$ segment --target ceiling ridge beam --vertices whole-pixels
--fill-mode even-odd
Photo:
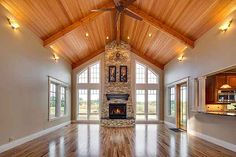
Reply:
[[[131,5],[127,8],[130,10],[143,18],[143,21],[156,28],[164,33],[165,33],[175,39],[176,39],[184,44],[189,47],[194,48],[194,43],[195,41],[184,35],[177,31],[171,27],[167,25],[161,21],[149,15],[135,6],[133,5]]]
[[[151,63],[162,70],[164,70],[164,65],[160,63],[157,61],[156,61],[149,57],[145,55],[143,54],[145,53],[142,53],[133,47],[131,47],[131,52],[132,52],[138,56],[142,58]]]
[[[100,49],[92,53],[84,58],[80,60],[76,63],[73,63],[72,65],[72,69],[74,69],[88,61],[93,58],[97,56],[105,51],[105,48],[101,48],[103,49]]]
[[[93,21],[100,15],[104,13],[105,12],[101,12],[97,11],[99,12],[93,12],[91,13],[85,17],[64,28],[63,29],[58,31],[43,41],[43,45],[46,47],[52,45],[55,41],[59,39],[65,35],[71,32],[77,28],[85,24],[87,24]],[[102,8],[108,8],[113,6],[115,5],[111,2],[109,2],[102,6]]]

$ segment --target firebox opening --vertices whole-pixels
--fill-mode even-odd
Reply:
[[[126,104],[120,103],[112,103],[114,104],[109,104],[109,118],[112,119],[126,119]]]

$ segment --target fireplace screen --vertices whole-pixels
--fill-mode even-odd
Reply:
[[[112,103],[114,104],[109,104],[109,118],[112,119],[126,119],[126,104],[117,103],[117,104]]]

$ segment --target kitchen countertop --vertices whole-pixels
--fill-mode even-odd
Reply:
[[[233,112],[224,112],[226,111],[220,112],[221,111],[215,112],[201,111],[197,111],[197,113],[207,114],[214,115],[227,116],[236,116],[236,112],[232,111]]]

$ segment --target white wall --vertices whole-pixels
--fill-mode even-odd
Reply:
[[[236,117],[230,117],[210,115],[198,114],[192,112],[194,103],[194,78],[200,77],[216,71],[224,69],[231,66],[236,65],[236,21],[234,20],[232,24],[230,29],[225,33],[220,32],[218,28],[222,23],[217,25],[209,31],[197,41],[194,49],[187,49],[185,52],[186,61],[180,62],[175,58],[170,63],[166,65],[164,70],[165,94],[165,119],[166,121],[174,123],[175,119],[167,116],[168,107],[167,86],[172,83],[183,78],[189,77],[190,80],[189,85],[189,126],[188,130],[193,130],[199,133],[209,136],[234,144],[236,144],[236,124]],[[235,12],[225,20],[232,18],[236,19]]]
[[[57,64],[49,58],[52,56],[50,51],[42,46],[42,41],[38,38],[21,23],[19,30],[14,30],[8,25],[7,17],[12,16],[0,5],[0,145],[5,144],[9,142],[9,138],[18,139],[40,131],[47,128],[69,121],[70,121],[70,90],[68,94],[68,99],[69,113],[67,117],[50,122],[48,120],[48,76],[51,76],[67,83],[70,85],[71,79],[71,66],[61,58]]]

